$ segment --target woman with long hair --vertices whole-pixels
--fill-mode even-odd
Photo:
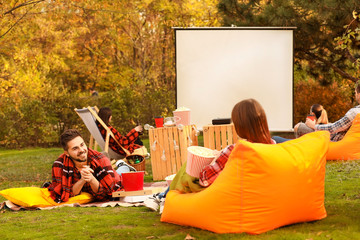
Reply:
[[[237,135],[241,138],[254,143],[274,144],[275,142],[271,137],[269,129],[265,112],[259,102],[254,99],[247,99],[238,103],[234,106],[232,111],[231,118],[235,128]],[[199,183],[201,186],[206,187],[210,186],[224,168],[229,156],[235,145],[233,144],[228,146],[220,152],[220,154],[212,164],[205,166],[200,174]]]
[[[184,192],[198,192],[211,185],[222,171],[224,168],[227,162],[231,152],[234,148],[236,144],[232,144],[219,152],[211,164],[204,167],[200,174],[199,178],[192,177],[186,173],[186,161],[182,166],[174,178],[169,188],[165,192],[152,196],[144,201],[145,206],[157,212],[160,206],[160,213],[162,210],[167,192],[174,189]],[[259,102],[254,99],[247,99],[242,101],[241,101],[234,106],[231,114],[231,118],[235,128],[237,135],[241,138],[254,143],[275,144],[275,141],[271,139],[265,112]]]
[[[258,101],[254,99],[246,99],[236,104],[233,108],[231,116],[232,121],[235,127],[236,132],[239,137],[247,140],[251,142],[261,143],[265,143],[267,144],[272,143],[270,132],[268,126],[266,115],[264,110]]]
[[[327,113],[323,106],[319,104],[313,104],[310,109],[310,114],[307,116],[312,116],[315,120],[315,124],[327,124],[329,123]],[[304,123],[302,122],[300,122],[294,126],[294,131],[296,139],[297,138],[303,135],[314,131],[315,130],[309,127]]]

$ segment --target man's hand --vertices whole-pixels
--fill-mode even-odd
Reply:
[[[80,172],[81,173],[81,177],[84,181],[89,183],[95,178],[93,174],[94,172],[94,170],[90,168],[90,167],[86,165],[86,166],[83,167]]]
[[[310,128],[314,129],[315,131],[315,122],[317,121],[313,120],[312,120],[308,118],[307,118],[305,124]]]
[[[136,126],[135,129],[137,132],[142,132],[143,131],[143,127],[140,125],[138,126]]]
[[[90,168],[90,167],[86,165],[80,171],[81,175],[81,179],[89,184],[93,192],[94,191],[96,194],[99,190],[99,184],[100,184],[98,180],[97,180],[93,174],[94,172],[94,170]]]

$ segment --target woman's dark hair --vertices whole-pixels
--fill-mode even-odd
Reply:
[[[262,107],[259,102],[254,99],[246,99],[236,104],[233,109],[231,117],[237,133],[240,138],[243,138],[251,142],[258,143],[263,143],[268,144],[272,143],[270,132],[269,132],[267,120],[264,109]]]
[[[111,109],[107,107],[104,107],[99,110],[98,115],[107,126],[109,125],[109,121],[110,117],[112,114],[112,113]]]
[[[316,124],[327,124],[329,123],[327,113],[325,109],[324,109],[322,105],[318,104],[313,104],[311,107],[311,112],[314,113],[317,120],[316,119]]]
[[[311,108],[311,110],[315,115],[316,118],[320,118],[323,108],[322,105],[318,104],[313,104]]]
[[[67,151],[68,149],[68,142],[79,136],[82,137],[78,130],[74,129],[67,129],[61,134],[60,139],[60,143],[64,150]]]

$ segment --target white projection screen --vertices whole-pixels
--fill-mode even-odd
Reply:
[[[253,98],[260,102],[267,115],[270,131],[275,132],[292,131],[293,125],[293,32],[296,27],[250,27],[227,27],[222,28],[174,28],[175,33],[176,61],[176,107],[186,107],[191,109],[191,122],[201,129],[206,125],[211,124],[213,119],[231,117],[231,110],[236,103],[244,99]]]

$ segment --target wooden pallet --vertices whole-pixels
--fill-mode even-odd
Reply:
[[[225,124],[223,125],[207,125],[203,127],[204,144],[204,148],[205,147],[216,150],[220,150],[234,143],[239,139],[236,133],[235,128],[233,124]]]
[[[176,174],[182,165],[187,159],[187,147],[192,146],[198,146],[198,139],[196,135],[197,130],[195,125],[187,125],[179,129],[178,127],[165,127],[159,128],[149,129],[149,133],[151,160],[153,180],[164,180],[166,176]]]

